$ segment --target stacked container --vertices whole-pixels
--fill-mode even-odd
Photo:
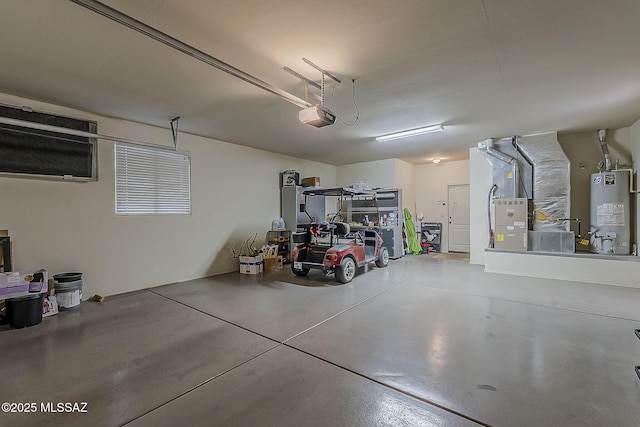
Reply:
[[[69,273],[61,273],[53,275],[54,283],[54,287],[59,309],[64,310],[73,309],[79,307],[82,301],[82,288],[83,284],[82,277],[82,273],[74,272]]]

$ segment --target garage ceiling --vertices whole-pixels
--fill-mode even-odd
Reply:
[[[327,105],[345,122],[353,122],[356,116],[351,80],[356,78],[355,97],[360,113],[360,124],[348,126],[341,122],[319,129],[298,122],[298,107],[66,0],[0,0],[0,59],[0,91],[115,117],[168,128],[170,118],[181,116],[180,131],[335,165],[396,157],[419,165],[439,156],[445,161],[468,158],[468,148],[487,137],[502,137],[554,130],[568,132],[625,127],[640,119],[640,2],[636,0],[453,0],[215,0],[104,0],[105,4],[294,95],[304,98],[304,84],[281,68],[287,66],[318,81],[321,74],[301,60],[304,56],[343,80],[342,84],[327,91]],[[445,125],[446,131],[387,143],[376,142],[375,136],[437,123]]]

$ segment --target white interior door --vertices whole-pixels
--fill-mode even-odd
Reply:
[[[468,253],[470,249],[470,191],[468,183],[461,185],[448,185],[448,192],[449,221],[448,230],[448,250],[451,252],[464,252]]]

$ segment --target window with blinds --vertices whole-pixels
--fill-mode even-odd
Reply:
[[[190,156],[189,152],[119,143],[115,143],[115,159],[116,215],[153,215],[176,214],[190,214]]]

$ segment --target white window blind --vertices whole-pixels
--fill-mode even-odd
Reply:
[[[116,215],[181,214],[190,214],[190,153],[188,152],[141,146],[119,143],[115,143]]]

